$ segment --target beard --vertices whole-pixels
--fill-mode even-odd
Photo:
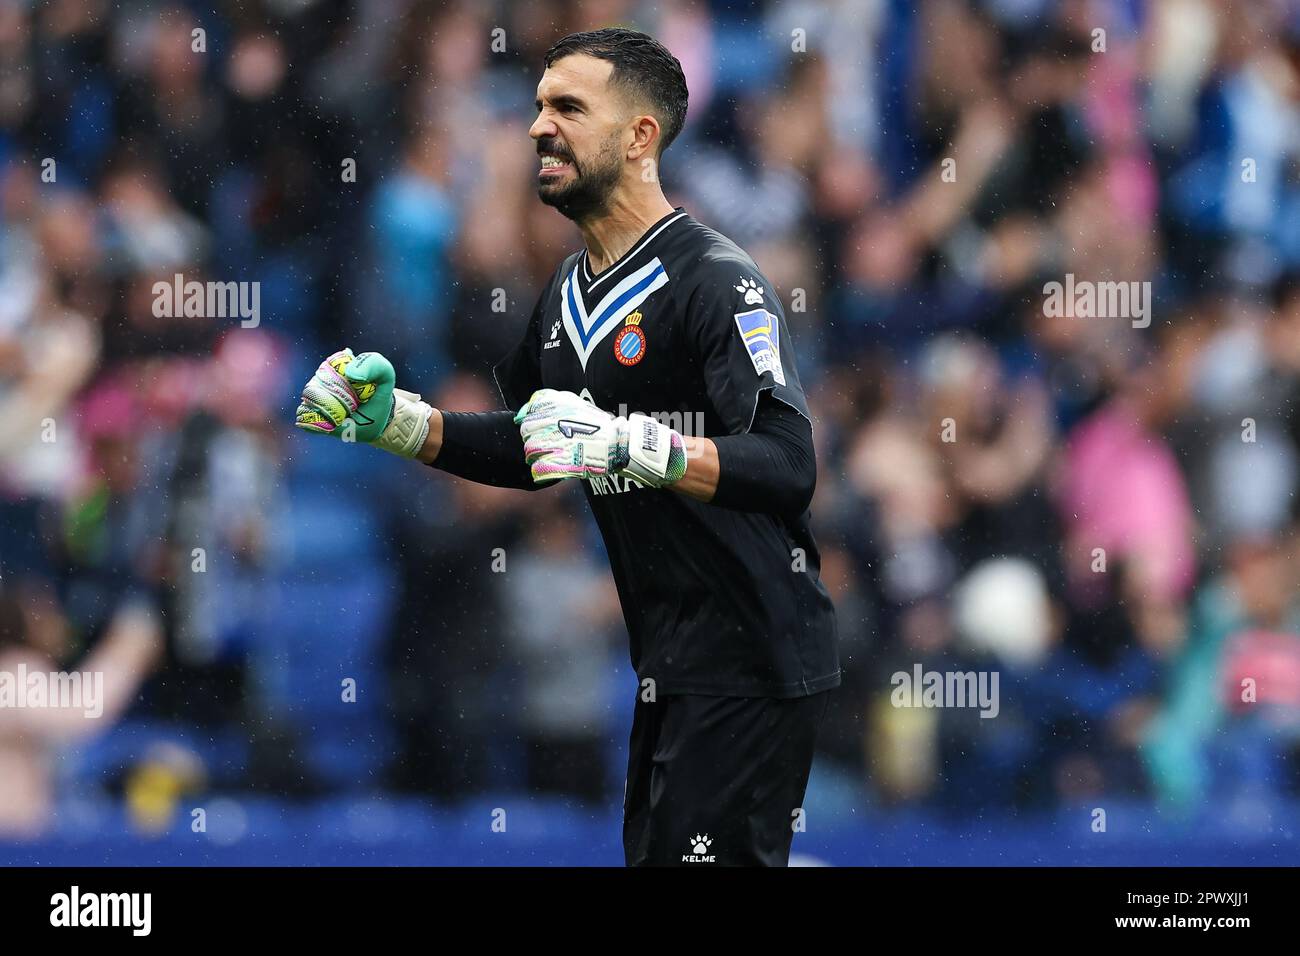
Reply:
[[[551,206],[572,221],[579,222],[602,215],[607,211],[610,198],[622,176],[622,160],[619,154],[619,136],[616,134],[604,143],[591,161],[580,167],[576,158],[570,153],[565,153],[573,167],[572,177],[566,183],[554,184],[543,181],[538,183],[538,198],[545,204]]]

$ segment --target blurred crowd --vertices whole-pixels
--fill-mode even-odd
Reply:
[[[109,793],[158,826],[182,795],[212,788],[302,797],[351,790],[415,792],[449,802],[504,788],[612,802],[621,790],[620,752],[636,687],[605,557],[576,487],[532,495],[479,486],[293,432],[297,388],[323,356],[344,345],[392,355],[403,384],[456,411],[500,407],[488,368],[518,339],[539,290],[579,234],[534,195],[536,156],[527,134],[543,51],[566,32],[618,24],[652,32],[682,61],[692,96],[686,129],[661,170],[668,199],[749,250],[785,302],[816,424],[820,476],[813,510],[824,578],[838,608],[845,679],[822,737],[819,768],[869,803],[956,814],[1088,804],[1114,793],[1184,810],[1300,797],[1300,2],[1289,0],[594,0],[511,2],[272,0],[234,4],[0,0],[0,663],[111,669],[134,704],[75,736],[57,716],[0,719],[0,833],[38,831],[72,795]],[[894,707],[892,674],[923,670],[998,672],[1000,712]],[[188,279],[260,283],[260,321],[156,315],[154,282]],[[1066,279],[1151,283],[1151,321],[1049,315],[1043,286]]]

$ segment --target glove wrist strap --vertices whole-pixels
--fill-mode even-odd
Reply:
[[[381,434],[372,444],[376,447],[404,458],[415,458],[423,447],[429,433],[429,420],[433,407],[422,400],[418,394],[395,388],[393,392],[393,410],[389,423]]]
[[[654,488],[679,481],[687,469],[684,442],[680,434],[654,419],[638,413],[628,417],[616,456],[621,474],[634,478]]]

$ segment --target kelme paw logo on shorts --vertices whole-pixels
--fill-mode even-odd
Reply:
[[[701,835],[697,834],[690,839],[692,852],[682,856],[682,863],[712,863],[716,861],[716,856],[708,854],[712,841],[707,834]]]

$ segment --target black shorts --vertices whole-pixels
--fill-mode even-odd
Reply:
[[[661,696],[653,703],[637,699],[631,735],[623,830],[626,863],[630,866],[729,865],[787,866],[795,824],[800,811],[811,767],[817,731],[827,709],[830,690],[792,699],[716,697],[692,695]]]

